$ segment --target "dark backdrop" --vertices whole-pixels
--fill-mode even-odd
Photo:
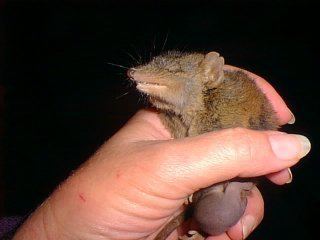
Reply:
[[[46,198],[63,179],[86,159],[109,137],[122,126],[135,111],[143,106],[133,88],[128,86],[124,69],[108,65],[106,61],[130,67],[135,64],[134,58],[146,61],[159,52],[174,49],[205,52],[213,50],[220,52],[225,58],[227,63],[250,70],[265,78],[280,92],[295,115],[297,120],[293,126],[286,126],[284,130],[309,136],[313,145],[313,150],[299,166],[293,168],[294,180],[292,184],[282,187],[268,185],[264,190],[266,211],[264,222],[253,235],[251,239],[315,239],[320,211],[320,186],[317,172],[319,168],[319,127],[318,123],[319,113],[318,75],[319,57],[316,35],[319,31],[317,8],[310,2],[300,1],[123,1],[69,1],[7,1],[2,12],[3,28],[1,35],[4,53],[1,57],[4,80],[1,84],[6,93],[4,101],[5,105],[3,157],[4,213],[8,215],[28,213]]]

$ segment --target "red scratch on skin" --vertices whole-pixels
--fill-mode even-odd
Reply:
[[[86,202],[86,200],[81,192],[79,195],[79,198],[84,202]]]
[[[120,170],[119,169],[116,173],[116,178],[119,179],[120,178],[122,174]]]

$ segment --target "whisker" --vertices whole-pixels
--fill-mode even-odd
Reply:
[[[113,66],[115,66],[126,69],[131,69],[129,67],[125,67],[125,66],[113,63],[107,62],[105,63]]]
[[[138,57],[139,58],[138,62],[139,66],[142,62],[142,58],[141,53],[140,55],[136,48],[133,44],[130,44],[131,48],[133,49],[135,53]]]
[[[123,52],[125,52],[135,63],[139,64],[139,62],[133,55],[128,52],[123,50]]]
[[[156,52],[156,46],[155,48],[156,39],[156,35],[154,35],[153,44],[153,51]]]
[[[119,96],[115,98],[117,100],[128,94],[129,94],[130,91],[127,92],[123,93],[125,94],[122,94]]]
[[[168,32],[167,32],[165,40],[161,50],[162,53],[164,49],[168,39],[169,31],[168,29]]]
[[[185,52],[189,44],[185,44],[181,51],[181,52]]]

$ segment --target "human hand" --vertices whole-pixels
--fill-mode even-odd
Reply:
[[[183,139],[172,139],[169,132],[165,129],[158,117],[157,113],[149,110],[142,110],[137,113],[127,124],[110,139],[82,166],[60,186],[32,215],[20,229],[14,239],[152,239],[156,234],[177,212],[181,211],[181,207],[188,196],[201,188],[236,177],[252,177],[266,175],[272,181],[278,184],[283,184],[291,179],[288,168],[298,162],[300,158],[306,155],[310,148],[305,138],[294,135],[270,131],[256,131],[244,129],[228,129]],[[241,239],[249,234],[260,222],[263,216],[263,200],[256,187],[248,198],[248,205],[245,213],[239,222],[226,233],[215,237],[209,237],[213,240],[232,239]],[[277,112],[282,124],[286,123],[292,119],[292,115],[282,100],[272,87],[263,80],[252,74],[251,75],[267,96]],[[171,235],[172,239],[177,236],[177,231]]]

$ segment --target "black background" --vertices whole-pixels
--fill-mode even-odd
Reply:
[[[319,31],[317,7],[310,2],[301,1],[129,1],[7,1],[1,13],[2,29],[1,35],[2,49],[1,55],[2,85],[5,89],[4,141],[2,147],[4,196],[3,215],[26,214],[42,202],[56,186],[93,153],[101,144],[124,124],[133,113],[143,106],[143,101],[128,84],[124,69],[108,65],[107,61],[129,67],[136,63],[131,57],[146,61],[159,52],[174,49],[205,52],[215,50],[225,57],[226,63],[247,69],[265,78],[278,90],[298,119],[294,125],[283,127],[287,132],[304,134],[311,139],[313,150],[299,165],[293,168],[294,180],[292,184],[281,187],[268,184],[264,190],[266,212],[264,221],[250,239],[316,239],[320,210],[320,186],[318,178],[319,160],[319,98],[318,89],[319,73],[318,40],[316,35]]]

